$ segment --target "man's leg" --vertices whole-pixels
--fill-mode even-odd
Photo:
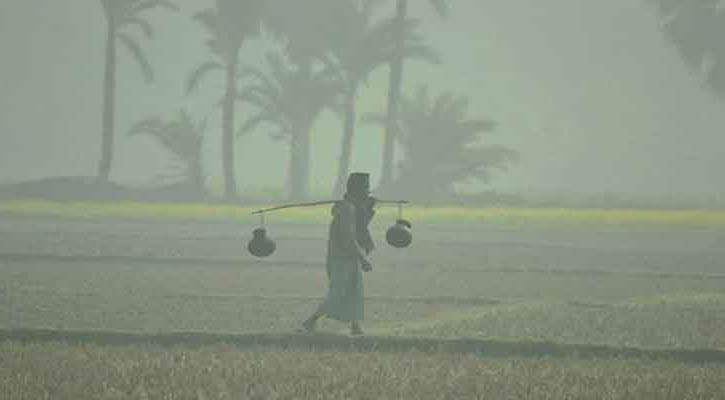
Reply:
[[[309,318],[302,323],[302,325],[305,331],[309,332],[313,332],[316,330],[316,326],[317,322],[324,314],[324,313],[320,311],[316,311],[316,312],[312,314]]]

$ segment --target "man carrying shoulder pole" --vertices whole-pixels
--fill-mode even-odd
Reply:
[[[364,295],[362,271],[371,271],[372,267],[368,257],[374,246],[369,230],[369,225],[374,215],[375,198],[370,197],[369,173],[351,173],[348,179],[346,192],[343,200],[336,202],[332,208],[332,220],[329,230],[326,264],[329,283],[327,296],[314,313],[301,324],[304,332],[315,332],[317,321],[323,316],[340,321],[350,323],[350,331],[352,335],[362,335],[361,322],[364,318]]]

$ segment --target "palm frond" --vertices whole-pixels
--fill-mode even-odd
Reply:
[[[279,110],[279,101],[270,96],[272,92],[268,92],[266,87],[261,87],[257,86],[255,87],[247,87],[238,94],[237,99],[238,101],[249,104],[262,109],[273,110],[271,109]]]
[[[442,16],[448,16],[449,13],[448,0],[429,0],[432,5],[438,14]]]
[[[279,86],[277,82],[276,82],[261,70],[257,68],[248,66],[240,69],[238,76],[240,78],[246,78],[248,77],[259,81],[262,87],[268,89],[263,91],[275,92],[277,93],[281,91]]]
[[[259,34],[261,30],[261,22],[262,14],[265,4],[264,0],[216,0],[214,7],[195,13],[192,18],[203,26],[211,37],[211,40],[207,42],[211,50],[228,64],[236,63],[239,52],[245,39]]]
[[[184,109],[176,115],[175,119],[165,121],[157,116],[148,117],[134,124],[129,131],[129,135],[148,135],[152,137],[171,153],[176,160],[188,167],[193,166],[196,168],[200,163],[203,139],[203,124],[195,124],[191,116]]]
[[[146,1],[141,1],[134,5],[132,9],[133,14],[137,15],[147,10],[155,8],[162,8],[170,11],[177,12],[181,10],[176,4],[171,1],[161,0],[148,0]]]
[[[496,125],[495,121],[484,119],[472,119],[467,116],[469,101],[467,97],[445,92],[431,98],[426,86],[420,86],[414,97],[402,96],[401,107],[396,123],[399,131],[398,139],[404,149],[405,157],[400,167],[400,184],[422,196],[441,194],[452,190],[454,183],[472,179],[487,180],[490,176],[492,169],[502,169],[516,160],[517,153],[503,146],[484,146],[481,142],[481,134],[492,131]],[[373,122],[384,122],[383,116],[373,116]]]
[[[217,70],[222,70],[224,69],[222,65],[215,61],[209,61],[204,63],[198,67],[190,74],[186,84],[186,93],[189,94],[195,91],[199,84],[201,80],[211,72]]]
[[[422,61],[430,64],[437,65],[442,64],[442,59],[436,50],[430,46],[420,43],[422,44],[414,44],[406,45],[403,50],[403,58],[418,61]]]
[[[278,53],[271,53],[266,56],[266,64],[270,67],[270,71],[275,80],[279,82],[279,86],[285,86],[285,83],[290,80],[292,73],[292,68],[286,65],[284,60],[282,56]]]
[[[151,133],[154,134],[163,130],[163,122],[160,117],[156,116],[152,117],[148,117],[142,120],[135,123],[128,131],[128,135],[132,136],[142,134],[147,134]]]
[[[268,70],[264,71],[257,68],[243,68],[243,75],[252,79],[240,91],[238,99],[259,109],[259,114],[249,120],[245,125],[244,132],[248,131],[263,123],[271,125],[277,128],[277,135],[284,137],[290,136],[297,132],[306,132],[323,109],[327,107],[334,107],[335,100],[340,90],[339,82],[332,77],[328,69],[316,67],[310,63],[301,65],[293,63],[287,58],[278,53],[269,53],[266,58]]]
[[[132,55],[137,63],[140,67],[147,83],[153,82],[154,76],[153,71],[151,66],[139,44],[131,37],[124,33],[118,33],[117,35],[118,39],[122,42]]]
[[[134,26],[138,27],[147,39],[152,39],[154,34],[154,30],[150,23],[138,17],[134,16],[120,21],[120,26]]]
[[[401,29],[396,20],[387,19],[375,20],[366,17],[364,10],[357,9],[344,17],[348,20],[339,21],[337,29],[332,35],[331,53],[337,61],[338,69],[344,73],[345,79],[350,82],[365,83],[372,72],[382,66],[387,65],[398,56],[433,63],[440,63],[440,58],[433,48],[426,45],[420,32],[420,21],[411,18],[404,20],[403,33],[404,37],[402,54],[397,53],[396,39],[397,33]]]
[[[259,126],[265,123],[277,127],[280,131],[284,131],[289,135],[289,127],[287,125],[286,121],[282,120],[278,114],[262,110],[262,111],[253,117],[248,119],[240,128],[237,132],[237,136],[242,136],[248,134]]]
[[[341,84],[347,80],[346,78],[345,69],[338,58],[334,56],[328,56],[319,60],[323,63],[323,67],[320,72],[320,73],[328,78],[337,82]]]
[[[725,33],[725,26],[722,9],[722,2],[717,0],[680,1],[669,0],[650,0],[662,18],[662,29],[666,38],[673,44],[683,60],[696,76],[700,82],[708,87],[717,95],[725,96],[725,44],[722,38]]]
[[[219,34],[219,26],[218,17],[214,9],[206,9],[195,13],[191,18],[196,21],[202,25],[213,38],[218,38]]]
[[[331,16],[333,12],[331,8],[336,8],[340,0],[306,0],[302,2],[291,2],[287,0],[268,0],[265,15],[265,29],[280,43],[291,60],[297,63],[303,63],[318,60],[329,52],[329,45],[331,41],[330,27],[336,21]]]
[[[462,131],[468,132],[472,135],[482,133],[491,132],[495,130],[497,126],[497,122],[490,120],[466,120],[460,122],[459,126]]]

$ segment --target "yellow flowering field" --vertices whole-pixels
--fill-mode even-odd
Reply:
[[[405,207],[404,214],[406,218],[419,222],[442,223],[481,222],[508,225],[543,224],[548,226],[560,224],[575,225],[639,225],[709,227],[725,227],[725,210],[657,210],[609,209],[529,208],[482,208],[447,206],[424,206],[412,205]],[[69,217],[74,218],[97,218],[101,217],[124,218],[216,219],[226,219],[241,221],[257,219],[250,212],[269,205],[245,205],[241,206],[200,204],[122,202],[114,203],[70,202],[56,202],[32,200],[0,202],[0,213],[15,215]],[[276,212],[275,218],[291,222],[321,222],[327,220],[329,213],[328,207],[318,207],[289,209]],[[380,207],[378,216],[393,217],[397,214],[396,207]]]

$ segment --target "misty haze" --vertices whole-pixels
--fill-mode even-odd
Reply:
[[[341,399],[475,398],[678,399],[725,398],[725,187],[720,176],[725,164],[725,2],[718,0],[91,0],[83,1],[1,0],[0,13],[0,399],[185,399],[238,398]]]

